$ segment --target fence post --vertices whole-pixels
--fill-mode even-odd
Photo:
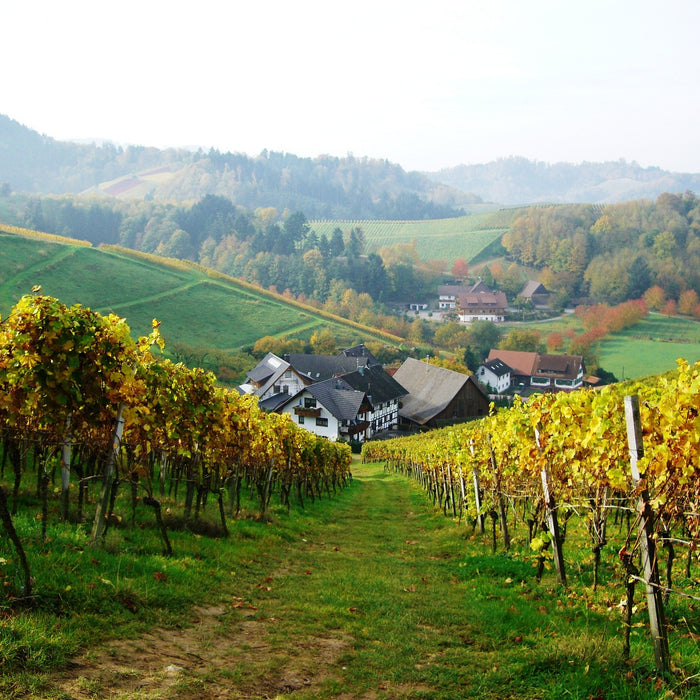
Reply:
[[[659,585],[658,564],[654,536],[654,514],[650,506],[647,489],[642,487],[638,499],[638,525],[650,625],[654,646],[654,652],[657,672],[668,673],[670,669],[669,653],[662,593]],[[638,467],[638,459],[643,456],[643,444],[638,395],[624,396],[625,413],[632,479],[635,489],[639,484],[641,477]]]
[[[554,561],[560,583],[566,587],[567,583],[560,531],[559,528],[555,499],[550,489],[549,480],[549,472],[546,464],[541,471],[541,479],[543,490],[543,495],[546,509],[547,521],[552,542],[553,554]],[[535,428],[535,436],[538,452],[542,452],[539,435],[539,431]]]
[[[475,501],[477,513],[477,521],[480,535],[484,535],[484,519],[482,511],[481,494],[479,475],[478,467],[477,467],[475,459],[475,451],[473,441],[472,439],[470,442],[470,450],[473,460],[472,474],[473,480],[473,485],[475,496]]]
[[[498,515],[506,551],[509,551],[511,542],[507,522],[507,517],[503,495],[501,488],[500,478],[498,472],[498,468],[495,455],[493,448],[490,433],[487,438],[494,481],[494,497],[498,510]]]

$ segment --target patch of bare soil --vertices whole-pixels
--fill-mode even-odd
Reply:
[[[123,699],[153,700],[171,698],[204,700],[274,698],[304,690],[311,693],[321,682],[339,677],[338,659],[350,648],[349,640],[336,636],[306,638],[298,644],[275,648],[268,641],[269,626],[275,621],[252,616],[239,618],[223,607],[195,608],[196,620],[191,628],[157,629],[137,639],[115,639],[87,651],[73,660],[69,669],[52,678],[52,693],[63,693],[66,700]]]

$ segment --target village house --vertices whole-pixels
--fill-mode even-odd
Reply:
[[[486,292],[493,292],[480,278],[475,284],[469,286],[454,284],[438,285],[438,308],[442,310],[455,310],[458,297],[463,294]]]
[[[409,392],[403,398],[399,409],[400,427],[411,429],[430,428],[448,424],[461,422],[487,415],[489,410],[488,398],[472,375],[467,375],[411,358],[407,358],[393,376]]]
[[[569,391],[583,386],[585,369],[582,357],[577,355],[557,355],[496,349],[492,349],[486,361],[477,370],[477,377],[488,377],[493,362],[499,361],[511,369],[511,387],[516,390],[528,388],[549,391]]]
[[[261,400],[277,394],[295,395],[304,387],[311,383],[311,380],[303,376],[293,368],[289,362],[282,359],[272,353],[268,353],[247,375],[246,380],[239,388],[239,392],[243,394],[256,394]]]
[[[278,400],[274,402],[269,398],[260,402],[260,406],[265,410],[288,414],[296,424],[308,431],[334,441],[340,439],[361,442],[371,436],[371,419],[373,408],[365,393],[354,389],[341,378],[334,378],[310,385],[294,396],[278,395]]]
[[[344,438],[361,441],[378,432],[397,427],[399,417],[399,401],[407,392],[382,366],[363,344],[333,356],[293,354],[280,358],[269,352],[248,375],[246,381],[239,389],[242,393],[253,393],[260,397],[259,404],[264,410],[290,414],[296,423],[313,432],[333,439]]]
[[[480,365],[476,373],[479,381],[482,385],[488,387],[492,394],[502,394],[510,389],[512,369],[500,359],[494,359],[485,362],[484,364]]]
[[[455,307],[459,317],[460,322],[466,323],[470,323],[476,320],[484,320],[499,323],[504,321],[508,306],[507,298],[504,292],[483,291],[460,294],[457,298]]]
[[[528,280],[519,293],[518,297],[531,302],[534,307],[546,307],[549,305],[551,294],[540,282],[533,280]]]

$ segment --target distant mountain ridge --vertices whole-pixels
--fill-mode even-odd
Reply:
[[[461,190],[476,192],[483,200],[509,205],[544,202],[559,203],[610,203],[639,199],[654,199],[663,192],[680,193],[687,191],[700,192],[700,174],[671,173],[656,167],[643,168],[635,162],[629,162],[622,160],[599,163],[585,162],[580,164],[562,163],[551,164],[519,157],[509,157],[484,164],[472,165],[460,165],[425,174],[433,180]]]
[[[320,156],[316,158],[303,158],[290,154],[264,151],[254,158],[240,153],[222,153],[216,150],[159,149],[136,146],[121,147],[104,142],[100,145],[57,141],[30,129],[0,114],[0,184],[5,183],[14,191],[42,194],[93,193],[107,196],[149,198],[180,202],[198,200],[207,195],[223,196],[248,209],[274,207],[279,211],[303,211],[308,218],[394,219],[414,220],[446,218],[463,215],[466,207],[479,203],[479,198],[434,182],[419,172],[408,172],[386,160],[364,158]]]
[[[291,154],[265,151],[254,157],[239,153],[222,153],[216,150],[161,149],[139,146],[118,146],[105,141],[99,144],[56,141],[0,114],[0,183],[15,191],[40,194],[91,193],[122,198],[149,198],[178,202],[199,200],[207,195],[221,195],[248,209],[273,207],[280,211],[302,211],[310,219],[359,219],[414,220],[449,218],[484,208],[484,201],[497,205],[533,204],[538,202],[609,203],[642,198],[654,199],[663,192],[700,191],[700,174],[671,173],[654,167],[648,168],[624,161],[574,164],[566,163],[549,164],[516,156],[478,165],[462,165],[428,173],[407,170],[384,159],[323,156],[304,158]]]

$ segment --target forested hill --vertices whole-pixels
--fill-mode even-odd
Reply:
[[[198,200],[208,195],[220,195],[247,209],[273,207],[280,211],[303,211],[308,218],[395,219],[413,220],[446,218],[464,214],[479,198],[437,183],[417,172],[407,172],[397,165],[378,159],[320,156],[314,159],[266,151],[253,158],[244,154],[154,148],[62,142],[33,131],[6,116],[0,115],[0,185],[13,191],[46,194],[93,192],[123,198],[146,198],[181,202]]]
[[[518,157],[512,157],[476,165],[461,165],[426,174],[434,180],[458,189],[478,193],[482,199],[508,205],[544,202],[553,203],[612,203],[637,199],[654,199],[663,192],[681,193],[687,191],[700,192],[700,174],[671,173],[656,167],[643,168],[635,162],[618,161],[599,163],[585,162],[581,164],[562,163],[550,164]]]

